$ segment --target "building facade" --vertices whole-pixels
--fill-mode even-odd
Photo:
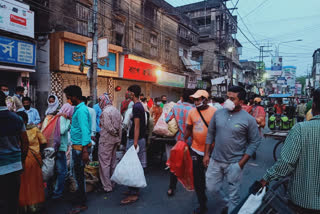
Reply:
[[[320,48],[316,50],[315,50],[312,57],[313,57],[312,73],[313,85],[315,89],[319,87],[320,87]]]
[[[187,70],[179,54],[179,47],[188,50],[198,42],[199,35],[188,17],[179,15],[174,7],[162,0],[104,0],[99,2],[97,15],[98,19],[97,29],[99,38],[108,38],[109,56],[98,60],[98,95],[108,91],[114,100],[114,106],[119,107],[128,86],[134,84],[140,85],[145,96],[149,98],[154,98],[166,94],[170,100],[177,101],[187,84],[197,78],[201,78],[200,71],[195,71],[195,67]],[[93,0],[55,0],[27,1],[32,9],[36,11],[35,39],[39,42],[36,49],[37,61],[36,74],[31,78],[36,90],[35,98],[37,102],[37,107],[42,115],[46,108],[48,95],[53,94],[58,96],[61,104],[65,101],[62,92],[63,88],[71,84],[79,85],[83,90],[84,96],[89,96],[89,83],[87,76],[90,63],[86,56],[87,43],[91,38],[94,27],[92,24]],[[122,89],[116,91],[115,87]],[[79,68],[84,65],[84,69]]]
[[[0,0],[0,12],[1,16],[0,25],[0,65],[1,83],[7,84],[9,87],[9,93],[12,97],[14,90],[17,86],[23,86],[25,89],[25,96],[33,96],[35,88],[30,81],[30,74],[36,72],[36,43],[34,31],[34,20],[35,14],[28,4],[23,3],[12,0],[5,0],[7,1]]]
[[[234,84],[233,76],[236,75],[241,68],[239,61],[239,49],[242,45],[231,36],[237,33],[237,17],[232,15],[227,8],[223,1],[219,0],[208,0],[186,5],[176,8],[182,13],[189,17],[192,21],[196,23],[199,29],[199,45],[192,47],[192,59],[201,63],[202,78],[206,83],[207,89],[212,91],[213,95],[215,94],[222,95],[226,93],[228,86]]]

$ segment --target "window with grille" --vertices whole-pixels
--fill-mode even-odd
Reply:
[[[88,25],[91,19],[92,15],[89,8],[79,3],[76,4],[76,8],[77,26],[77,33],[86,36],[88,36],[89,32],[88,31]]]
[[[166,39],[165,42],[165,49],[166,51],[170,51],[171,41],[170,39]]]
[[[150,37],[150,41],[151,45],[157,46],[158,44],[158,39],[157,35],[153,34],[151,34]]]
[[[158,50],[157,46],[151,46],[150,52],[151,56],[158,56]]]
[[[143,35],[143,29],[137,26],[135,26],[135,33],[134,31],[135,39],[134,45],[135,49],[136,49],[140,51],[142,51],[142,47]]]

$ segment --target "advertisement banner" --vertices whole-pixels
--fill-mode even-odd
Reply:
[[[274,71],[281,71],[282,69],[282,57],[272,57],[271,62],[271,70]]]
[[[296,93],[297,95],[301,95],[302,93],[302,84],[298,83],[297,82],[295,89],[296,87]]]
[[[287,85],[290,87],[295,88],[296,80],[296,67],[294,66],[284,66],[283,69],[283,77],[285,77],[287,81]]]
[[[165,72],[161,72],[161,73],[157,78],[157,83],[161,85],[169,86],[174,87],[185,88],[186,77],[184,76],[171,73]]]
[[[123,77],[124,78],[136,80],[146,81],[151,82],[155,82],[157,81],[156,72],[159,68],[159,66],[143,62],[131,59],[125,58],[124,62]]]
[[[0,62],[17,64],[31,66],[35,66],[35,44],[28,42],[22,41],[0,36]]]
[[[0,29],[6,31],[29,37],[34,38],[34,12],[30,10],[29,11],[29,6],[13,0],[0,0]]]

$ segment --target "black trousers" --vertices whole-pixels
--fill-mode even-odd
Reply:
[[[191,149],[190,150],[190,151],[193,163],[193,167],[194,185],[195,191],[200,205],[200,209],[204,209],[208,208],[206,206],[207,198],[205,192],[206,187],[205,182],[206,184],[205,177],[205,168],[203,164],[203,156],[199,155]]]
[[[20,180],[20,176],[21,172],[15,172],[4,175],[0,175],[0,213],[3,214],[16,214],[19,206],[19,200]]]
[[[170,180],[169,189],[175,190],[176,189],[177,181],[178,181],[176,176],[171,172],[170,173]]]
[[[99,161],[98,156],[98,149],[99,145],[100,133],[96,133],[96,140],[94,148],[92,152],[92,160],[95,161]]]

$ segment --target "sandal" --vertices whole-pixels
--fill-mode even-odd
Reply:
[[[126,191],[121,194],[125,195],[129,196],[132,195],[132,192],[130,191]],[[139,196],[139,192],[136,194],[135,195]]]
[[[139,197],[136,195],[131,195],[121,201],[121,205],[127,205],[135,202],[138,201]]]
[[[86,206],[77,206],[79,207],[72,208],[72,210],[67,214],[77,214],[88,209],[88,207]]]
[[[175,190],[170,188],[169,190],[168,188],[167,195],[169,196],[173,196],[175,194]]]

